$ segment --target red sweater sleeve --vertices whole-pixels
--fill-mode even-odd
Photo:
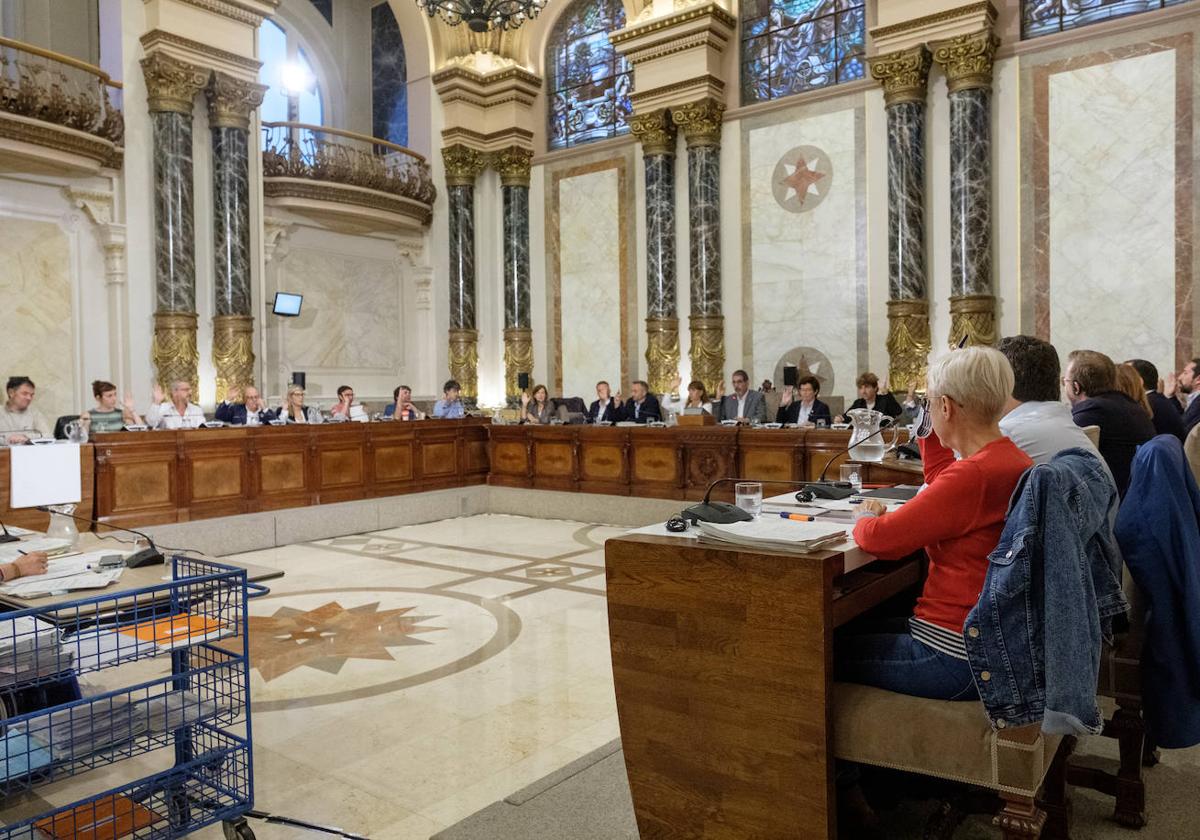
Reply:
[[[956,462],[953,451],[942,444],[936,433],[931,431],[929,436],[917,442],[922,456],[925,484],[931,484],[944,469]]]
[[[964,461],[955,461],[951,452],[935,442],[935,447],[949,454],[949,462],[943,462],[943,455],[937,453],[936,460],[925,465],[929,485],[910,501],[902,506],[877,517],[864,517],[857,522],[853,534],[856,543],[865,551],[883,559],[900,559],[923,547],[966,534],[976,528],[984,498],[985,478],[977,464]],[[932,466],[936,466],[936,482],[930,475]],[[931,448],[922,441],[923,454]]]

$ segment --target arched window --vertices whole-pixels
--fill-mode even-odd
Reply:
[[[405,50],[400,29],[390,5],[385,2],[372,7],[372,90],[373,136],[407,147],[408,137],[407,85]]]
[[[622,134],[629,130],[628,120],[632,110],[630,99],[632,84],[631,70],[626,60],[614,50],[608,39],[608,33],[625,27],[625,15],[621,0],[575,0],[556,22],[549,39],[546,56],[550,148],[562,148]]]
[[[865,0],[745,0],[742,5],[742,61],[741,70],[742,104],[747,105],[865,77]]]
[[[1131,14],[1180,4],[1188,0],[1066,0],[1022,0],[1022,37],[1026,39],[1069,30],[1074,28]]]
[[[259,30],[259,58],[262,63],[259,76],[260,83],[267,86],[260,112],[262,122],[283,122],[289,119],[289,99],[295,97],[296,117],[300,122],[323,126],[324,113],[322,92],[314,68],[304,50],[287,31],[271,20],[264,20]]]

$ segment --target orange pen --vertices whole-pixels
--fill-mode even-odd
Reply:
[[[794,513],[780,512],[779,515],[782,518],[794,521],[809,522],[816,521],[816,517],[811,515],[799,514]]]

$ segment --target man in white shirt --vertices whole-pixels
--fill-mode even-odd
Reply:
[[[6,388],[7,392],[7,400],[0,408],[0,441],[9,445],[26,443],[31,439],[37,437],[52,437],[53,431],[52,426],[40,411],[31,405],[35,395],[35,386],[32,380],[23,376],[9,377]]]
[[[715,416],[719,421],[734,420],[741,423],[766,421],[765,399],[761,391],[749,391],[749,376],[744,370],[736,370],[732,376],[734,394],[725,395],[724,382],[718,383]]]
[[[149,408],[145,416],[147,424],[152,428],[178,429],[183,428],[199,428],[205,421],[204,413],[199,406],[191,402],[192,387],[189,382],[178,380],[171,385],[171,400],[164,400],[164,394],[161,387],[156,382],[153,392],[153,403]]]
[[[1014,388],[1005,413],[999,422],[1000,430],[1037,464],[1047,463],[1060,452],[1066,449],[1078,447],[1100,454],[1084,432],[1073,420],[1070,406],[1061,399],[1060,358],[1053,345],[1032,336],[1019,335],[1001,339],[998,348],[1008,359],[1014,371]]]

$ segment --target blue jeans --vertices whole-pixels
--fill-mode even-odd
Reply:
[[[834,662],[835,678],[840,681],[868,685],[903,694],[931,699],[954,700],[975,700],[979,697],[969,663],[945,654],[913,638],[907,633],[870,633],[840,637],[835,645]]]

